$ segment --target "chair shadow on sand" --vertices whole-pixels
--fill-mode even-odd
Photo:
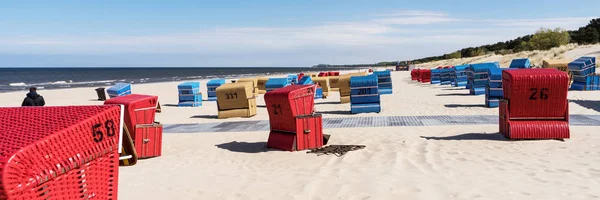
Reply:
[[[267,148],[267,143],[265,142],[250,142],[252,143],[244,142],[240,142],[234,141],[232,142],[215,145],[218,148],[228,150],[233,152],[246,153],[261,153],[271,151],[279,151],[279,150]]]
[[[436,96],[475,96],[468,93],[451,93],[449,94],[436,94]]]
[[[456,87],[454,88],[446,88],[441,90],[454,91],[467,90],[463,87],[459,87],[461,88]]]
[[[178,107],[178,104],[163,104],[160,106],[171,107]]]
[[[584,100],[571,100],[569,101],[577,104],[583,107],[594,110],[598,112],[600,112],[600,101]]]
[[[446,106],[444,107],[451,108],[470,108],[479,107],[484,108],[487,106],[480,104],[447,104],[443,106]]]
[[[315,104],[322,105],[337,105],[342,103],[339,102],[315,102]]]
[[[218,116],[216,115],[194,115],[196,116],[192,116],[189,118],[193,118],[208,119],[218,119]]]
[[[511,141],[507,139],[501,134],[499,133],[467,133],[463,134],[450,136],[440,137],[420,136],[420,137],[425,139],[428,140],[477,140],[481,140],[502,141]]]
[[[334,110],[332,111],[319,111],[315,113],[320,114],[330,114],[347,115],[352,115],[351,111],[343,110]]]

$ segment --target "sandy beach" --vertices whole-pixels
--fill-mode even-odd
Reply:
[[[119,199],[387,199],[600,199],[600,137],[598,126],[571,126],[571,138],[564,141],[551,140],[533,141],[508,141],[498,134],[498,124],[482,125],[401,126],[393,127],[335,128],[323,130],[331,136],[330,144],[345,144],[366,145],[366,149],[350,152],[341,157],[330,155],[319,156],[302,152],[286,152],[265,148],[269,131],[237,132],[166,133],[163,137],[163,156],[139,161],[135,166],[119,167]],[[484,108],[484,96],[469,96],[467,90],[449,86],[422,84],[410,80],[410,72],[392,72],[394,94],[382,96],[382,113],[349,115],[350,104],[339,104],[339,93],[333,92],[329,98],[316,101],[315,109],[326,118],[350,118],[364,116],[437,116],[498,115],[498,108]],[[263,120],[269,120],[262,94],[258,99],[258,114],[251,118],[216,119],[217,111],[216,102],[204,101],[202,108],[176,108],[178,81],[132,85],[133,93],[158,95],[163,110],[155,119],[165,125]],[[70,105],[100,105],[93,87],[40,91],[49,106]],[[600,91],[568,91],[570,115],[600,115]],[[600,51],[599,45],[588,47],[568,47],[559,57],[573,58]],[[0,106],[19,106],[26,92],[1,93]],[[494,56],[468,61],[507,60],[523,55]],[[438,65],[455,64],[467,60],[457,60],[418,65],[433,67]],[[206,94],[206,80],[199,80],[204,94]],[[502,67],[509,66],[503,61]]]

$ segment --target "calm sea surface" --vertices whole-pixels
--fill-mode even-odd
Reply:
[[[49,89],[79,87],[102,86],[110,86],[117,82],[139,83],[192,80],[197,79],[228,78],[234,78],[248,76],[256,76],[282,73],[287,74],[324,70],[326,69],[312,68],[280,67],[252,67],[238,68],[227,67],[223,68],[0,68],[0,92],[4,92],[24,90],[31,86],[35,86],[42,89]],[[328,69],[331,70],[341,70],[339,69]]]

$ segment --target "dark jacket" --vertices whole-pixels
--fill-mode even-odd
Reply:
[[[44,98],[35,92],[32,92],[28,93],[22,104],[22,106],[44,106],[45,104]]]

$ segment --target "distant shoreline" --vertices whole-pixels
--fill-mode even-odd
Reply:
[[[236,79],[244,77],[275,76],[282,76],[288,74],[295,74],[304,72],[311,73],[317,73],[325,71],[336,71],[361,70],[357,68],[264,68],[50,68],[38,68],[16,69],[0,68],[0,93],[5,93],[25,91],[31,86],[35,86],[42,90],[49,90],[92,87],[108,87],[118,82],[122,82],[134,84],[160,83],[169,82],[177,82],[203,80],[223,78],[228,79]]]

